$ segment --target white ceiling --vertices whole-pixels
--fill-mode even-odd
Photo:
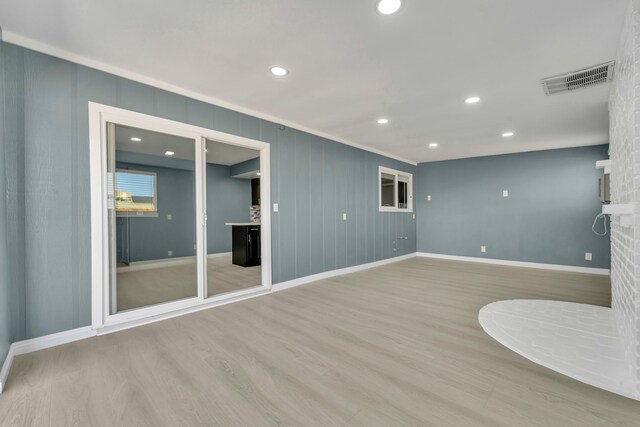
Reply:
[[[165,157],[167,150],[176,153],[171,158],[190,160],[195,160],[195,145],[193,140],[180,137],[126,126],[116,125],[115,140],[117,150]],[[206,162],[229,166],[234,165],[257,157],[261,154],[256,150],[208,140],[206,144]],[[132,141],[131,138],[140,138],[142,141]]]
[[[404,6],[396,15],[382,16],[375,11],[375,0],[262,0],[192,0],[188,1],[126,0],[95,1],[77,0],[0,0],[0,21],[6,40],[38,48],[86,63],[95,61],[155,79],[250,111],[326,135],[419,162],[493,154],[606,143],[608,139],[607,97],[609,85],[549,97],[545,96],[538,79],[615,59],[627,0],[454,0],[442,1],[404,0]],[[274,78],[267,69],[276,63],[291,70],[287,78]],[[467,105],[462,101],[473,94],[483,98],[479,104]],[[384,127],[375,124],[377,117],[388,117],[391,123]],[[507,141],[499,135],[507,129],[517,133]],[[431,140],[441,144],[436,150],[426,148]]]

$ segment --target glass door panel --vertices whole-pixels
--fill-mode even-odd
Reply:
[[[111,123],[107,123],[107,178],[110,268],[110,315],[124,311],[198,296],[196,189],[196,140]]]
[[[205,182],[207,223],[206,232],[207,263],[206,276],[206,296],[210,297],[226,293],[235,292],[262,285],[260,202],[260,151],[209,140],[205,140]]]

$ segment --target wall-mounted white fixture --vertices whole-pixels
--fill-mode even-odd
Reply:
[[[279,207],[278,203],[274,203],[273,206],[273,212],[279,212]]]
[[[165,154],[165,156],[171,156],[175,155],[175,152],[171,151],[166,151]]]
[[[172,214],[167,214],[167,220],[172,220]]]
[[[283,67],[279,66],[272,66],[270,69],[271,73],[275,76],[279,77],[283,77],[287,75],[288,75],[289,71]]]
[[[438,147],[439,144],[436,142],[432,142],[428,144],[429,148],[434,148]]]
[[[508,198],[509,194],[508,190],[503,190],[502,192],[502,196],[506,198],[507,196]]]
[[[395,13],[401,8],[402,4],[402,0],[379,0],[377,3],[377,9],[380,14],[385,15],[390,15]]]
[[[599,169],[604,169],[604,173],[606,174],[611,172],[611,160],[609,159],[605,160],[596,161],[596,168]]]
[[[134,142],[141,142],[142,140],[141,138],[137,137],[131,137],[130,140]]]
[[[345,213],[343,213],[342,217],[343,221],[346,221],[347,219],[347,214]]]
[[[514,132],[510,131],[507,131],[502,133],[502,137],[510,137],[514,136]]]
[[[482,253],[486,253],[486,246],[481,246],[481,251]]]
[[[586,252],[585,255],[585,260],[588,261],[592,261],[592,253]]]
[[[430,201],[431,199],[431,195],[427,195],[427,200]]]
[[[385,125],[389,123],[389,119],[385,118],[381,118],[377,120],[377,123],[381,125]]]
[[[257,171],[256,176],[261,176],[261,174],[262,173],[258,172]]]
[[[640,212],[640,208],[638,203],[628,203],[626,204],[606,204],[602,205],[602,213],[621,217],[620,218],[620,226],[627,227],[635,225],[635,219],[636,213]]]
[[[480,98],[476,96],[472,97],[470,97],[465,99],[465,103],[470,104],[474,104],[479,102],[480,100]]]

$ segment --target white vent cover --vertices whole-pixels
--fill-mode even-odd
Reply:
[[[612,79],[615,61],[605,63],[563,74],[542,79],[541,82],[544,90],[547,95],[551,95],[559,93],[571,91],[608,82]]]

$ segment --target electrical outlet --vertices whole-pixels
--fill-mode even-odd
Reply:
[[[481,246],[481,251],[482,253],[486,253],[486,246]]]
[[[170,258],[173,254],[173,252],[172,251],[168,251],[168,255]]]
[[[167,220],[172,220],[172,214],[167,214]]]
[[[414,215],[413,213],[413,219],[417,218],[416,217],[415,213]]]
[[[343,221],[346,221],[347,219],[347,214],[345,213],[343,213],[342,216]]]
[[[431,195],[427,195],[427,200],[430,201],[431,199]]]
[[[278,203],[274,203],[273,206],[273,212],[277,212],[279,211],[279,207]]]
[[[503,197],[508,197],[509,195],[509,194],[508,190],[503,190],[502,193]]]
[[[592,253],[586,252],[585,255],[585,260],[590,261],[592,260]]]

